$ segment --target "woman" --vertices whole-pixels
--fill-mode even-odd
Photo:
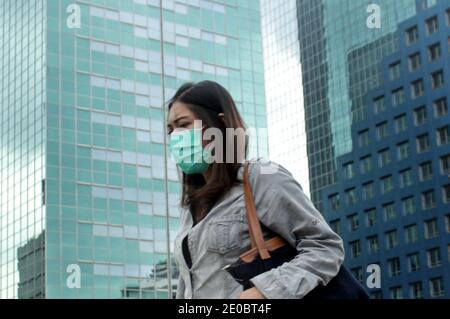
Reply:
[[[285,168],[260,158],[249,161],[249,179],[258,215],[263,227],[263,234],[266,240],[277,234],[298,250],[298,255],[291,261],[255,277],[251,281],[253,287],[245,290],[222,268],[237,260],[240,254],[248,250],[251,246],[246,217],[245,202],[242,184],[243,170],[248,141],[243,134],[227,135],[226,128],[244,131],[244,124],[232,98],[225,88],[213,81],[204,81],[196,84],[188,83],[180,87],[167,106],[169,110],[167,127],[170,138],[170,152],[182,171],[181,226],[175,241],[174,252],[180,271],[176,298],[301,298],[318,285],[326,285],[337,273],[344,258],[343,244],[341,238],[333,232],[305,194],[300,185]],[[215,129],[214,139],[205,139],[207,129]],[[235,143],[235,136],[239,139],[245,143]],[[222,153],[218,146],[224,147]]]

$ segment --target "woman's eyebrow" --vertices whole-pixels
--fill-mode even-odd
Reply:
[[[178,122],[183,119],[189,119],[189,116],[181,116],[177,118],[172,122]]]

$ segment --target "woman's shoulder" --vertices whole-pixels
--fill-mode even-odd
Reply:
[[[274,161],[264,157],[256,157],[246,161],[246,163],[249,163],[249,182],[255,186],[263,185],[264,186],[272,186],[281,185],[279,184],[293,179],[292,174],[282,165]]]
[[[265,175],[269,176],[279,174],[285,174],[292,175],[284,166],[276,162],[265,157],[255,157],[246,161],[250,164],[249,169],[249,173],[256,176]]]

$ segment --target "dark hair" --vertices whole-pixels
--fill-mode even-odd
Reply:
[[[245,134],[245,146],[244,154],[240,154],[234,141],[227,140],[226,128],[241,129],[245,130],[245,125],[236,107],[234,100],[226,89],[218,83],[211,81],[203,81],[195,84],[191,82],[183,84],[169,101],[168,107],[169,111],[174,103],[178,101],[185,104],[193,113],[197,119],[201,120],[207,127],[213,127],[221,130],[223,138],[223,153],[224,159],[220,162],[214,162],[210,164],[211,176],[206,183],[202,174],[192,174],[188,175],[182,172],[182,190],[181,205],[185,208],[189,208],[194,218],[194,222],[197,222],[204,218],[220,197],[233,187],[238,181],[237,174],[242,162],[247,155],[248,147],[248,138]],[[226,162],[227,147],[235,146],[233,163]],[[224,113],[223,122],[217,114]]]

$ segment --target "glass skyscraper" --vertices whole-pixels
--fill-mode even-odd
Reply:
[[[298,0],[299,32],[310,178],[311,199],[330,223],[334,230],[342,235],[346,248],[346,264],[368,289],[374,298],[437,298],[449,296],[450,220],[449,214],[450,188],[448,176],[450,163],[448,102],[448,68],[450,25],[450,1],[425,0],[373,1],[377,8],[374,12],[366,1]],[[380,265],[380,286],[368,288],[366,281],[371,272],[367,267],[371,265]],[[380,27],[374,27],[370,20],[379,13]]]
[[[189,81],[214,80],[229,89],[247,125],[260,133],[251,137],[250,156],[268,156],[264,86],[264,79],[259,0],[103,0],[81,1],[53,0],[7,0],[0,2],[0,99],[0,231],[0,298],[171,298],[176,290],[177,270],[170,253],[179,218],[178,204],[180,189],[179,177],[167,151],[165,128],[165,103],[182,83]]]
[[[297,0],[261,0],[261,14],[265,75],[266,98],[268,126],[269,155],[271,159],[287,168],[301,184],[305,193],[309,196],[309,174],[307,153],[302,81],[300,59],[300,50],[298,36],[298,23],[296,5]]]
[[[448,111],[450,96],[448,60],[450,56],[450,1],[439,1],[425,6],[423,2],[417,2],[417,14],[401,22],[394,34],[357,48],[349,52],[347,59],[352,101],[357,92],[365,92],[362,102],[365,106],[365,118],[351,124],[352,151],[337,157],[337,183],[325,189],[322,200],[326,203],[326,216],[332,227],[344,237],[347,254],[346,263],[357,278],[366,283],[368,265],[379,265],[380,285],[368,288],[374,298],[450,298],[450,115]],[[397,49],[384,57],[370,73],[375,74],[375,69],[380,73],[378,86],[368,90],[363,84],[365,65],[359,61],[373,58],[373,54],[382,43],[392,39],[396,44]]]
[[[45,289],[44,266],[44,250],[43,239],[46,220],[43,188],[45,177],[45,134],[46,74],[45,65],[46,61],[45,46],[45,4],[41,1],[1,1],[0,6],[0,141],[0,290],[0,298],[27,297],[43,298]]]
[[[311,198],[317,208],[322,212],[325,208],[322,204],[322,189],[337,182],[336,177],[337,170],[336,157],[352,150],[351,123],[364,119],[368,115],[363,100],[366,91],[379,85],[379,72],[377,68],[383,57],[397,49],[398,45],[394,34],[398,23],[416,14],[415,0],[383,0],[367,2],[358,0],[353,1],[331,0],[298,0],[297,5],[299,37],[303,83],[305,123],[306,129]],[[360,59],[356,65],[361,73],[358,82],[351,83],[348,63],[349,55],[355,49],[369,44],[373,46],[372,50]],[[377,4],[380,9],[381,28],[368,28],[367,21],[371,14],[367,9],[369,4]]]

